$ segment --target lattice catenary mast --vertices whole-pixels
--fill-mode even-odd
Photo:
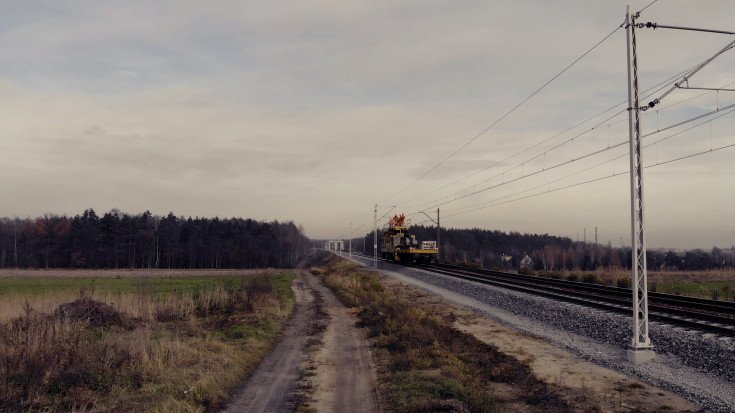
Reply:
[[[644,229],[644,213],[641,144],[641,135],[637,63],[635,30],[638,13],[631,15],[628,7],[626,20],[628,59],[628,77],[630,156],[631,200],[632,271],[633,335],[630,348],[627,353],[628,360],[635,362],[641,362],[651,360],[655,355],[649,334],[647,288],[647,275],[646,252]]]

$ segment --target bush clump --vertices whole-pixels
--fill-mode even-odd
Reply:
[[[54,316],[62,321],[67,320],[79,321],[87,324],[92,327],[109,327],[114,326],[127,327],[131,326],[130,320],[123,316],[110,305],[85,296],[74,301],[60,305],[54,312]]]
[[[590,273],[586,273],[588,274],[583,274],[581,282],[585,283],[590,284],[600,284],[600,280],[598,276],[596,274]]]

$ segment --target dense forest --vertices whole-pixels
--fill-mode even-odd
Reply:
[[[495,230],[442,228],[440,238],[441,245],[440,260],[446,262],[463,262],[482,266],[484,268],[519,269],[523,258],[527,256],[532,260],[531,269],[552,271],[561,270],[592,270],[600,268],[630,268],[632,260],[630,248],[616,248],[609,243],[605,245],[581,242],[576,242],[569,238],[548,235],[526,234],[515,232],[507,233]],[[647,267],[652,270],[697,270],[718,269],[735,266],[735,247],[724,249],[715,247],[710,252],[699,249],[688,251],[658,250],[647,250]],[[436,240],[437,236],[436,227],[413,226],[410,232],[420,240]],[[362,239],[353,240],[353,248],[360,250],[366,244],[369,250],[373,243],[373,233],[369,233]]]
[[[164,217],[153,215],[147,211],[136,216],[113,210],[99,217],[92,208],[72,217],[48,214],[34,219],[0,218],[0,267],[35,268],[78,268],[82,269],[121,268],[174,268],[207,269],[275,267],[280,268],[293,267],[310,245],[302,230],[293,223],[265,222],[239,218],[182,218],[170,213]]]
[[[265,222],[239,218],[190,218],[178,217],[171,213],[164,217],[154,215],[149,212],[133,215],[113,210],[99,217],[92,208],[72,217],[49,214],[34,219],[0,218],[0,268],[130,268],[215,269],[232,268],[293,267],[313,245],[293,222]],[[519,269],[523,258],[530,257],[532,270],[591,270],[601,268],[630,268],[631,249],[591,243],[576,242],[567,237],[474,229],[443,228],[441,232],[441,261],[464,262],[488,268]],[[672,251],[652,250],[647,251],[648,268],[652,270],[696,270],[715,269],[735,266],[735,247],[724,249],[715,247],[711,250]],[[414,226],[411,231],[419,240],[436,240],[436,227]],[[372,253],[373,234],[369,233],[362,239],[353,239],[353,249]]]

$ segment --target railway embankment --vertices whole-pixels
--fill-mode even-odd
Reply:
[[[626,360],[625,353],[631,330],[630,317],[611,313],[504,289],[456,279],[414,267],[402,267],[380,262],[377,270],[391,278],[435,294],[452,303],[513,330],[536,337],[572,354],[577,358],[645,383],[649,387],[664,389],[684,398],[706,411],[735,412],[735,378],[731,366],[735,365],[735,342],[730,338],[699,332],[655,322],[651,322],[651,335],[657,355],[654,361],[635,365]],[[564,367],[559,369],[559,379],[565,381]],[[590,375],[588,383],[601,378]],[[544,362],[536,358],[534,365]],[[371,260],[363,260],[369,266]]]

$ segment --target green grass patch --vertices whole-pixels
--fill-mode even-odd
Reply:
[[[706,298],[711,299],[716,295],[718,300],[732,301],[735,297],[735,282],[702,282],[700,283],[657,283],[655,287],[656,292]],[[648,290],[652,290],[650,286]]]
[[[83,289],[90,295],[97,293],[127,293],[144,294],[154,296],[164,296],[172,294],[192,293],[196,298],[200,293],[218,285],[223,285],[227,291],[235,291],[246,277],[240,276],[204,276],[200,277],[135,277],[113,278],[106,277],[72,278],[53,277],[49,278],[0,278],[0,297],[9,294],[41,295],[51,292],[78,291]],[[281,284],[288,281],[282,276],[274,276],[274,283]]]

